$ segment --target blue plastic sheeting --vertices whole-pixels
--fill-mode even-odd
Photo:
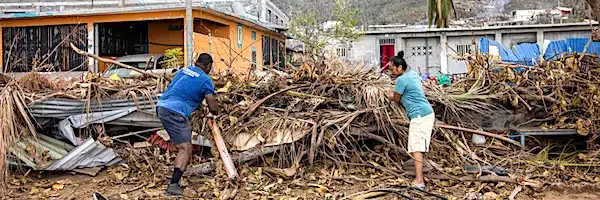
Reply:
[[[544,55],[544,59],[547,60],[552,60],[560,58],[563,54],[568,52],[567,43],[565,40],[559,40],[555,41],[551,41],[546,50]]]
[[[518,62],[520,61],[512,50],[509,49],[504,47],[499,43],[495,41],[490,41],[488,38],[482,37],[480,41],[480,51],[485,54],[489,53],[489,46],[494,46],[498,47],[500,58],[501,56],[502,61],[509,62]]]
[[[586,53],[596,54],[600,54],[600,42],[591,42],[587,49]]]
[[[520,61],[519,63],[522,64],[529,66],[533,66],[537,63],[536,62],[540,56],[540,50],[538,45],[534,43],[523,43],[514,47],[514,51],[517,57]]]
[[[568,51],[571,52],[583,52],[584,48],[588,41],[588,38],[569,38],[565,41],[567,42]]]

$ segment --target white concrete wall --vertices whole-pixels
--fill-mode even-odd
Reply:
[[[591,34],[591,32],[589,31],[571,31],[569,32],[545,32],[544,35],[544,39],[547,40],[563,40],[567,38],[589,38]]]
[[[530,43],[536,43],[537,41],[537,34],[536,32],[532,32],[530,33],[506,33],[502,35],[502,44],[506,47],[511,48],[519,43],[527,42]]]
[[[374,35],[365,35],[360,38],[357,42],[353,43],[350,51],[352,56],[351,61],[357,63],[365,63],[365,68],[370,69],[370,68],[379,67],[380,50],[377,38],[380,36]]]
[[[475,36],[458,36],[448,37],[448,45],[446,46],[448,54],[452,54],[457,55],[457,45],[471,45],[474,39],[475,45],[473,51],[479,51],[480,43],[481,38],[486,37],[490,40],[494,40],[496,36],[492,35],[477,35]],[[453,58],[447,58],[448,74],[454,74],[467,73],[467,67],[465,62],[461,60],[451,59]]]
[[[447,55],[455,54],[456,46],[462,44],[471,44],[474,38],[477,45],[474,50],[479,50],[479,42],[482,37],[486,37],[491,40],[495,40],[510,48],[514,45],[524,42],[537,43],[543,46],[544,40],[562,40],[575,37],[589,37],[591,33],[588,26],[567,26],[555,27],[550,25],[546,25],[541,27],[531,27],[527,28],[511,27],[495,29],[469,30],[443,30],[445,29],[426,31],[428,30],[408,30],[390,33],[380,32],[362,36],[358,41],[352,44],[351,52],[352,58],[349,59],[353,62],[365,61],[366,66],[375,67],[379,67],[380,52],[379,39],[392,38],[396,39],[396,52],[404,50],[408,64],[416,70],[426,74],[427,66],[432,67],[439,67],[437,70],[449,74],[466,73],[466,65],[464,62],[455,60],[451,58],[447,58]],[[431,56],[427,58],[423,56],[412,56],[412,46],[425,46],[425,38],[429,38],[427,46],[433,46],[434,48]],[[435,69],[429,68],[431,74],[436,75]],[[447,40],[448,47],[444,41]]]

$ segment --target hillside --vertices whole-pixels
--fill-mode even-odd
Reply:
[[[427,0],[347,0],[350,7],[359,9],[359,20],[363,25],[384,24],[400,24],[404,23],[413,24],[425,24],[427,16]],[[539,0],[535,1],[527,0],[454,0],[458,18],[462,18],[477,17],[482,18],[503,13],[509,13],[514,10],[523,9],[548,9],[557,6],[557,0]],[[335,5],[335,0],[271,0],[285,12],[292,16],[296,13],[311,10],[316,10],[323,22],[330,18],[330,11]],[[586,5],[585,1],[581,0],[560,0],[562,6],[574,8],[574,13],[578,16],[583,16]]]

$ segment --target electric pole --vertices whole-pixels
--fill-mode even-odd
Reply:
[[[192,0],[186,0],[186,9],[185,30],[185,45],[186,67],[191,65],[195,62],[191,61],[193,60],[193,45],[194,47],[193,40],[193,23],[192,4]]]

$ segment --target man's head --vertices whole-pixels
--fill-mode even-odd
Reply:
[[[213,61],[212,56],[206,53],[203,53],[199,55],[196,61],[195,65],[201,68],[204,72],[208,74],[210,73],[212,69]]]

